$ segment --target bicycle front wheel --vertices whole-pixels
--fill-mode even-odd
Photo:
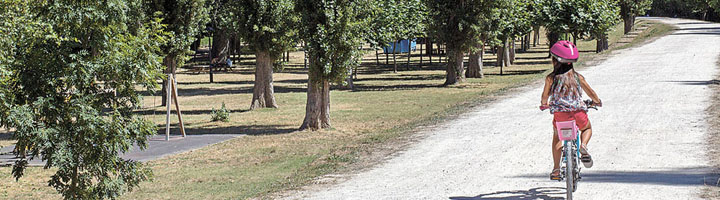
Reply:
[[[572,146],[570,142],[565,142],[564,148],[566,157],[565,161],[566,165],[565,174],[566,186],[567,196],[566,200],[572,200],[572,194],[574,191],[575,174],[574,169],[575,154],[572,149]]]

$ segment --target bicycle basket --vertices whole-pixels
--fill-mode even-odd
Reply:
[[[576,139],[577,135],[578,129],[574,120],[570,121],[556,122],[556,127],[558,134],[559,139],[563,141],[572,140]]]

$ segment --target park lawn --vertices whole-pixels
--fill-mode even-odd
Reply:
[[[375,66],[375,52],[367,52],[355,83],[358,88],[354,91],[338,88],[331,92],[331,117],[332,129],[313,132],[309,131],[296,131],[302,122],[305,112],[307,76],[302,66],[302,52],[292,52],[289,66],[274,74],[276,99],[280,108],[248,111],[252,94],[253,67],[251,58],[246,55],[240,63],[244,65],[230,72],[215,74],[215,83],[210,85],[207,73],[194,74],[188,71],[178,73],[179,100],[188,134],[247,134],[242,137],[186,153],[171,156],[147,163],[154,172],[154,181],[142,183],[136,190],[122,197],[124,199],[220,199],[271,198],[274,193],[296,188],[308,184],[315,178],[325,174],[342,172],[364,161],[363,157],[381,146],[394,143],[424,126],[436,124],[466,111],[473,106],[493,99],[513,88],[529,85],[547,74],[551,68],[546,45],[540,45],[525,53],[519,53],[515,65],[503,69],[504,75],[499,74],[499,68],[493,67],[495,56],[489,53],[485,57],[485,79],[469,79],[466,83],[442,88],[445,76],[444,65],[437,65],[438,57],[433,58],[434,65],[424,65],[418,70],[419,58],[414,52],[411,70],[406,70],[403,63],[408,59],[402,55],[398,58],[400,72],[393,74],[391,65],[379,67]],[[10,175],[11,168],[3,166],[0,170],[0,199],[24,199],[59,198],[55,191],[46,184],[53,171],[30,167],[25,176],[17,182]],[[158,125],[159,133],[164,132],[165,118],[164,107],[160,107],[160,97],[146,96],[141,114]],[[229,122],[210,122],[210,112],[224,103],[232,111]],[[586,57],[595,54],[595,41],[579,40],[579,47]],[[610,36],[610,42],[617,41],[622,35],[622,23]],[[176,118],[172,118],[174,135],[178,133]]]

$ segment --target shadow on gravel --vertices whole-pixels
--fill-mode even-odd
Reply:
[[[559,196],[563,196],[565,193],[565,188],[557,187],[540,187],[527,190],[500,191],[491,193],[483,194],[471,197],[451,197],[448,199],[455,200],[509,200],[532,199],[553,200],[560,199],[565,199],[560,197],[552,197],[549,195]]]
[[[683,169],[659,171],[592,171],[584,173],[581,173],[582,178],[581,182],[608,183],[623,183],[634,184],[657,185],[715,185],[718,180],[718,175],[706,173],[707,170],[702,168],[681,168]],[[543,174],[539,174],[535,175],[517,176],[524,178],[532,178],[543,179],[548,178]]]
[[[707,81],[664,81],[670,83],[675,83],[683,85],[696,85],[700,86],[711,85],[720,85],[720,80],[711,80]]]

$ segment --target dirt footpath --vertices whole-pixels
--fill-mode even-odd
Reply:
[[[720,24],[678,19],[660,19],[679,28],[677,32],[636,48],[617,51],[603,63],[580,71],[602,99],[605,107],[588,113],[595,132],[588,149],[595,159],[595,167],[582,170],[583,178],[575,195],[577,199],[698,199],[704,183],[716,184],[717,178],[710,174],[711,167],[705,156],[706,110],[712,92],[707,85],[716,84],[715,77],[720,50]],[[328,188],[319,188],[298,192],[287,198],[336,199],[557,199],[564,197],[564,182],[550,181],[548,176],[552,166],[550,147],[552,133],[551,114],[537,110],[540,100],[541,86],[539,82],[507,98],[476,109],[453,121],[426,133],[427,137],[379,165],[356,174],[341,176],[339,183]]]

